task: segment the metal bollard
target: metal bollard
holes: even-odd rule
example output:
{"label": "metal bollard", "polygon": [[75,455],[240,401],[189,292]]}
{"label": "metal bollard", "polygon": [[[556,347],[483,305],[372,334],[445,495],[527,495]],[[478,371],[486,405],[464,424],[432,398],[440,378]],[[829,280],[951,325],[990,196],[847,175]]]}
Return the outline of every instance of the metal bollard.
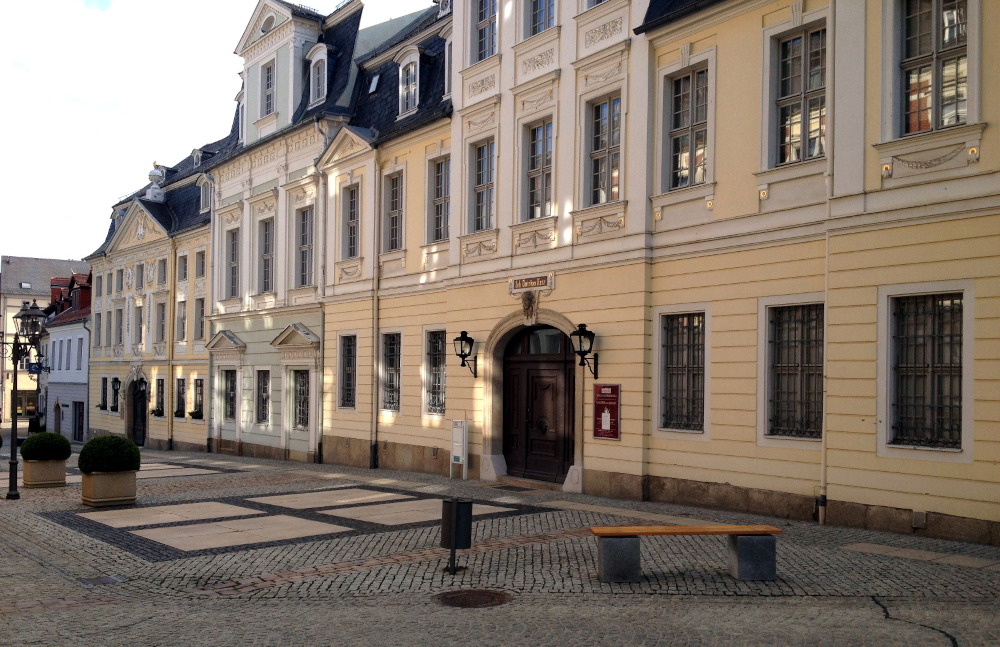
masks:
{"label": "metal bollard", "polygon": [[450,563],[450,574],[455,575],[455,558],[457,549],[471,549],[472,499],[443,499],[442,504],[441,548],[451,548]]}

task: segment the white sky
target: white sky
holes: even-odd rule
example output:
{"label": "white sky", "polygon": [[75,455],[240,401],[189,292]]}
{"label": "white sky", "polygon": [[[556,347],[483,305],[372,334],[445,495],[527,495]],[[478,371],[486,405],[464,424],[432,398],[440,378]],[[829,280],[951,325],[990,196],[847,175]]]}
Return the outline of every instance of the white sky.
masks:
{"label": "white sky", "polygon": [[[0,255],[78,259],[93,252],[105,239],[113,203],[145,185],[153,162],[170,165],[180,161],[195,147],[224,137],[231,128],[243,59],[233,53],[258,1],[254,0],[46,0],[42,2],[4,2],[5,30],[0,42],[0,77],[13,92],[0,102],[0,121],[5,129],[0,156],[0,174],[5,208],[0,213]],[[362,23],[363,27],[430,6],[430,0],[366,0]],[[306,0],[301,3],[327,15],[339,4],[339,0]]]}

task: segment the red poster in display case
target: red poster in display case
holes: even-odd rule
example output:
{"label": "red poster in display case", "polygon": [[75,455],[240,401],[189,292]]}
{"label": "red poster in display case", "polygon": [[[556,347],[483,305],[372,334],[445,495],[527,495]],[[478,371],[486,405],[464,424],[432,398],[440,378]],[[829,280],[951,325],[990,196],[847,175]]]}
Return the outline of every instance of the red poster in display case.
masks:
{"label": "red poster in display case", "polygon": [[593,432],[594,438],[620,440],[620,401],[621,389],[620,385],[594,384],[594,428]]}

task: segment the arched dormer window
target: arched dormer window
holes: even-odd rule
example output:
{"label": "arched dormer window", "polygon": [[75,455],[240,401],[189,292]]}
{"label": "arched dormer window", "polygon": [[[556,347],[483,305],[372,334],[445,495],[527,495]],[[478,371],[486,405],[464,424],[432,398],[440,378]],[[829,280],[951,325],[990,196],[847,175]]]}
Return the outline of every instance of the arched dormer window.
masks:
{"label": "arched dormer window", "polygon": [[417,47],[411,46],[401,51],[395,60],[399,67],[399,90],[398,113],[400,117],[406,116],[413,112],[417,109],[419,101],[419,73],[420,51]]}
{"label": "arched dormer window", "polygon": [[307,54],[307,59],[309,62],[309,101],[310,105],[316,104],[326,99],[327,92],[328,60],[328,47],[323,43],[318,43],[311,48]]}
{"label": "arched dormer window", "polygon": [[200,213],[204,213],[211,210],[212,202],[212,182],[209,180],[207,175],[201,175],[203,176],[197,181],[200,188]]}

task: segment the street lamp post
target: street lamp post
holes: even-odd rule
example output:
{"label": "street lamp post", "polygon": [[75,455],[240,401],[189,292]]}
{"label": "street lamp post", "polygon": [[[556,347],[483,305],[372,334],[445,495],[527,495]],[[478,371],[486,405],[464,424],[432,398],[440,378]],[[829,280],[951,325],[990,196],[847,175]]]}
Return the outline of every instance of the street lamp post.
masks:
{"label": "street lamp post", "polygon": [[20,498],[17,486],[17,471],[18,467],[17,452],[17,438],[18,412],[16,403],[18,387],[17,381],[19,364],[25,359],[30,358],[30,354],[33,348],[37,351],[42,324],[45,319],[45,315],[34,300],[29,308],[28,301],[24,301],[21,310],[14,316],[15,324],[14,339],[10,343],[13,366],[12,387],[12,420],[10,450],[10,461],[9,488],[6,498],[10,500],[15,500]]}

